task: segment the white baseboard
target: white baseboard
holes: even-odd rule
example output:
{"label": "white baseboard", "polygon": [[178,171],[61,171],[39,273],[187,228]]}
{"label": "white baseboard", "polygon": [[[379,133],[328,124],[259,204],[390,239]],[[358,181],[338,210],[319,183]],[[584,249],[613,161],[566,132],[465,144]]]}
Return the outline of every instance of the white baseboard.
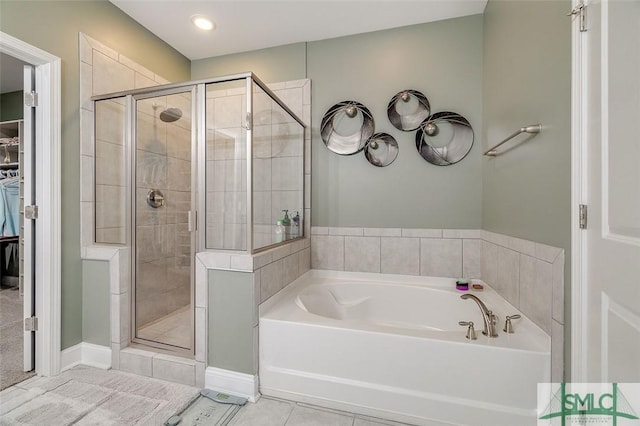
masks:
{"label": "white baseboard", "polygon": [[250,402],[255,402],[259,399],[258,384],[258,376],[212,367],[207,367],[205,373],[205,388],[229,394],[248,398]]}
{"label": "white baseboard", "polygon": [[81,343],[63,350],[62,349],[60,358],[61,362],[60,371],[64,371],[69,369],[81,363],[82,355],[82,343]]}
{"label": "white baseboard", "polygon": [[111,369],[111,348],[104,346],[82,342],[78,344],[61,351],[61,372],[80,364],[90,366],[102,369]]}

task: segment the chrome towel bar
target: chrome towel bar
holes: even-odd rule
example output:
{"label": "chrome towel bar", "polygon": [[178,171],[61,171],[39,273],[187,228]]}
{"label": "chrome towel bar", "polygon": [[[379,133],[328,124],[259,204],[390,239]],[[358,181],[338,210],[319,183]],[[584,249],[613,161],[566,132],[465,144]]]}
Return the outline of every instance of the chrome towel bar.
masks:
{"label": "chrome towel bar", "polygon": [[512,134],[493,147],[488,150],[483,154],[486,156],[497,156],[501,154],[495,150],[510,140],[522,133],[526,133],[535,134],[539,133],[542,129],[542,124],[537,124],[533,125],[522,127],[517,131]]}

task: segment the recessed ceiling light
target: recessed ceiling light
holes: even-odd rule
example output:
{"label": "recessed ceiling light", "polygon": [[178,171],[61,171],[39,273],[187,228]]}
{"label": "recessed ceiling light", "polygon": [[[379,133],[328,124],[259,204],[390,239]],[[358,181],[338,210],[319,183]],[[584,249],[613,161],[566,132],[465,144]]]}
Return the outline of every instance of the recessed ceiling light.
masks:
{"label": "recessed ceiling light", "polygon": [[215,27],[214,23],[209,19],[206,17],[202,15],[192,15],[191,19],[194,25],[203,30],[209,31],[214,29]]}

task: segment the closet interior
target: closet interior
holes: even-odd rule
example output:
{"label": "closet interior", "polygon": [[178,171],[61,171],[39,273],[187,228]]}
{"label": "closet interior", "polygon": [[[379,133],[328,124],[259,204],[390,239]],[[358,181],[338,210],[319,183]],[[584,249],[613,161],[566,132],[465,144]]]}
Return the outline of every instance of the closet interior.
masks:
{"label": "closet interior", "polygon": [[4,287],[18,287],[21,297],[23,293],[23,264],[24,242],[22,237],[24,228],[23,217],[24,179],[20,171],[23,170],[23,119],[10,121],[0,122],[0,284]]}

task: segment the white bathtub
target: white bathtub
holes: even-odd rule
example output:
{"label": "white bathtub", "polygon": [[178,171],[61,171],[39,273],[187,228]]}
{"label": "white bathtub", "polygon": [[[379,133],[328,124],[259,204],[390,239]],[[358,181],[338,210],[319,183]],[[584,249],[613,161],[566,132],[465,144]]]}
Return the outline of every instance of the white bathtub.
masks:
{"label": "white bathtub", "polygon": [[[497,339],[482,335],[483,323],[479,308],[473,300],[461,300],[453,279],[337,272],[312,270],[260,306],[259,337],[259,376],[261,393],[420,425],[454,424],[458,425],[507,426],[536,425],[536,383],[550,381],[550,337],[525,317],[513,322],[515,334],[503,333],[505,315],[520,313],[486,285],[483,292],[474,292],[499,318]],[[465,340],[466,328],[458,325],[461,320],[475,322],[478,339],[474,341]]]}

